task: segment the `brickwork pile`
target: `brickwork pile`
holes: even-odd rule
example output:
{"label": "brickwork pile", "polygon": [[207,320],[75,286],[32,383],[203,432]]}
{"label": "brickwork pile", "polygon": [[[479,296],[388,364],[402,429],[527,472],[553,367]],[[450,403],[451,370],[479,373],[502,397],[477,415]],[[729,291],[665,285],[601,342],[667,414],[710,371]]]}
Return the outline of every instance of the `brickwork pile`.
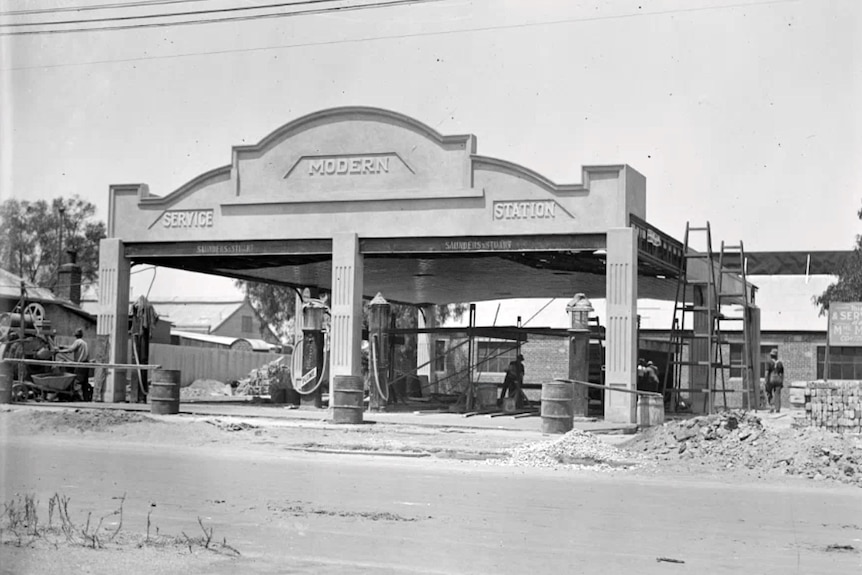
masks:
{"label": "brickwork pile", "polygon": [[862,433],[862,381],[839,381],[831,382],[816,381],[808,383],[805,392],[805,417],[798,424],[821,428],[840,433]]}

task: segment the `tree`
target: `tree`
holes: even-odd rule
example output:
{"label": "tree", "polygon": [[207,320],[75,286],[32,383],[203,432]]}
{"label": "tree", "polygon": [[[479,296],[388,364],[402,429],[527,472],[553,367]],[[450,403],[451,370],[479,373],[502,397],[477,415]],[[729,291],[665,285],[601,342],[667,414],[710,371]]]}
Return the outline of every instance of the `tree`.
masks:
{"label": "tree", "polygon": [[251,304],[261,317],[276,333],[281,341],[293,341],[290,332],[290,320],[294,318],[295,299],[296,291],[292,288],[274,284],[237,280],[236,284],[243,292]]}
{"label": "tree", "polygon": [[61,235],[63,252],[77,251],[77,262],[82,268],[83,281],[87,283],[96,281],[98,274],[98,242],[106,236],[105,222],[94,220],[96,206],[77,195],[70,198],[57,197],[49,204],[46,200],[30,201],[13,199],[5,200],[0,206],[0,263],[4,268],[39,286],[52,287],[56,286],[58,267],[65,261],[61,256]]}
{"label": "tree", "polygon": [[[857,302],[862,301],[862,235],[857,235],[855,248],[850,257],[846,259],[842,267],[838,272],[838,280],[829,286],[821,295],[814,298],[814,303],[819,306],[821,315],[828,310],[830,301],[843,302]],[[857,213],[857,217],[862,221],[862,208]]]}

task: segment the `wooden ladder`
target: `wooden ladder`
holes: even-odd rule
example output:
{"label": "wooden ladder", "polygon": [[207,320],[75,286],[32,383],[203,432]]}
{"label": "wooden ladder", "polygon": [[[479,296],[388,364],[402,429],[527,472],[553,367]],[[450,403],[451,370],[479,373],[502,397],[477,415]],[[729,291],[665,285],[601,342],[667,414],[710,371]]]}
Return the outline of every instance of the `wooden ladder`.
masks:
{"label": "wooden ladder", "polygon": [[[702,227],[691,226],[687,221],[684,239],[684,255],[678,277],[668,355],[668,364],[673,368],[666,371],[662,390],[672,393],[672,411],[679,411],[682,394],[703,394],[704,411],[710,414],[714,413],[716,392],[722,394],[723,408],[727,409],[727,387],[725,378],[722,345],[727,343],[721,336],[721,314],[718,282],[721,274],[716,272],[715,255],[712,250],[711,226],[708,222]],[[706,252],[699,252],[690,247],[693,234],[705,234]],[[692,277],[690,266],[693,261],[703,262],[706,272],[704,277]],[[694,345],[705,346],[707,359],[692,359]],[[668,389],[667,382],[669,371],[673,376],[672,389]],[[688,387],[682,387],[683,374],[688,374]],[[698,313],[705,317],[705,321],[694,323]],[[687,317],[691,318],[691,329],[687,328]],[[687,358],[685,352],[688,348]]]}
{"label": "wooden ladder", "polygon": [[[732,323],[740,329],[742,336],[742,353],[738,363],[731,356],[728,367],[732,369],[739,369],[743,380],[743,408],[757,410],[759,406],[759,379],[755,378],[754,365],[759,349],[755,349],[755,337],[751,330],[753,329],[752,314],[753,295],[750,291],[747,279],[745,248],[741,241],[736,245],[727,245],[722,241],[719,259],[719,267],[718,298],[720,306],[739,306],[740,313],[720,313],[719,324]],[[733,282],[725,282],[726,279],[733,279]]]}

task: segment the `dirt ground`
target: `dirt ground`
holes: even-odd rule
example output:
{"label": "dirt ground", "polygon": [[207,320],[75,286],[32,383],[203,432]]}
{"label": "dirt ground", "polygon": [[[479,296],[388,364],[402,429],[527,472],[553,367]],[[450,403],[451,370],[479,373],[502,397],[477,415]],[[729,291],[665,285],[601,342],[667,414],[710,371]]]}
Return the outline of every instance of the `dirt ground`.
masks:
{"label": "dirt ground", "polygon": [[[105,448],[144,453],[156,446],[181,448],[192,451],[203,446],[238,453],[296,452],[302,454],[343,454],[388,456],[428,461],[447,460],[496,467],[571,469],[587,473],[648,480],[706,480],[727,483],[768,479],[770,486],[805,484],[825,487],[842,484],[862,487],[859,467],[862,462],[860,438],[793,428],[787,420],[740,413],[675,421],[634,436],[599,436],[576,430],[564,436],[543,436],[537,432],[397,424],[335,425],[319,420],[289,421],[272,419],[205,416],[156,416],[119,410],[12,406],[0,410],[0,428],[4,441],[26,440],[38,444],[73,448],[77,441],[96,442]],[[9,492],[3,486],[3,514],[0,518],[0,551],[5,558],[0,573],[123,572],[134,566],[147,565],[150,572],[229,573],[240,552],[218,533],[208,536],[207,524],[186,516],[186,529],[155,526],[148,532],[139,528],[144,510],[137,508],[137,528],[122,524],[122,500],[102,501],[99,509],[74,508],[78,501],[68,502],[73,509],[66,523],[62,520],[63,486],[57,485],[35,502],[27,492]],[[413,521],[412,516],[372,511],[349,511],[370,522]],[[291,516],[328,512],[294,500],[281,511]],[[93,571],[92,553],[99,553],[99,561],[111,568]],[[93,478],[67,478],[77,484]],[[855,547],[832,552],[858,552]],[[17,471],[3,468],[6,475]]]}
{"label": "dirt ground", "polygon": [[775,479],[798,476],[816,481],[845,483],[862,487],[862,437],[848,434],[842,435],[810,428],[795,429],[791,424],[792,417],[738,412],[676,420],[632,435],[594,435],[576,430],[564,436],[544,436],[537,432],[502,429],[480,429],[463,426],[430,426],[399,424],[334,425],[325,420],[287,420],[262,417],[250,418],[223,416],[157,416],[143,413],[101,409],[39,407],[35,409],[8,407],[0,411],[0,428],[11,436],[66,436],[95,434],[144,445],[169,444],[181,437],[184,445],[276,446],[281,449],[317,453],[347,453],[487,461],[495,464],[534,467],[576,466],[641,475],[707,475],[728,479],[738,476]]}

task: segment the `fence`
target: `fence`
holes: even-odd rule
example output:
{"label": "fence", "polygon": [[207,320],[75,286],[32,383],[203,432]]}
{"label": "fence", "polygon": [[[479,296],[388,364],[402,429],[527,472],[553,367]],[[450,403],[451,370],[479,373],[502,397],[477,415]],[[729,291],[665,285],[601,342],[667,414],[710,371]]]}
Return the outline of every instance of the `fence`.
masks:
{"label": "fence", "polygon": [[248,376],[249,372],[281,357],[284,365],[290,365],[290,354],[283,354],[255,352],[234,351],[226,349],[204,348],[158,344],[150,344],[150,364],[160,364],[163,369],[181,370],[181,386],[187,386],[197,379],[211,379],[227,383],[233,380],[238,380]]}

